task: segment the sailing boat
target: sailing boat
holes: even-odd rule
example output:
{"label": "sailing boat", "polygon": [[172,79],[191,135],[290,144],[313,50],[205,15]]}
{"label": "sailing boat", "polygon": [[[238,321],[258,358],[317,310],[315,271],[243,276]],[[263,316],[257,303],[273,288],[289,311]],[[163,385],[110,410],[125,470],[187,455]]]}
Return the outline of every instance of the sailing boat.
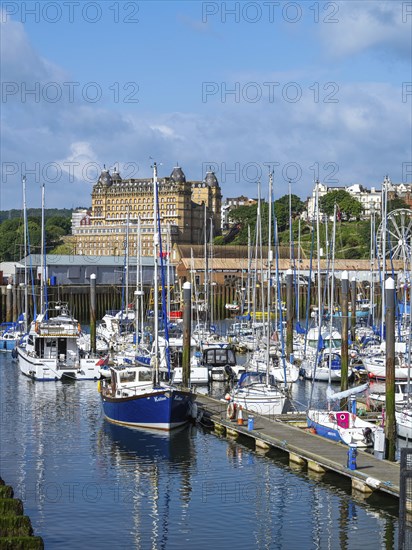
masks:
{"label": "sailing boat", "polygon": [[104,414],[107,420],[116,424],[137,427],[157,429],[168,431],[184,424],[188,421],[194,397],[193,393],[187,389],[179,389],[171,385],[159,381],[159,318],[158,267],[160,236],[160,224],[158,212],[158,197],[157,166],[154,162],[153,169],[154,222],[154,339],[153,354],[151,358],[151,366],[123,366],[111,368],[111,380],[104,380],[103,384],[99,386]]}
{"label": "sailing boat", "polygon": [[[364,391],[368,388],[368,383],[351,389],[335,393],[331,390],[332,370],[332,353],[329,349],[328,362],[329,360],[329,376],[327,392],[328,406],[328,410],[317,409],[311,408],[314,383],[316,376],[316,369],[318,358],[316,356],[309,406],[307,412],[307,423],[308,427],[314,429],[317,434],[332,440],[359,447],[367,447],[373,445],[373,435],[378,426],[363,420],[356,415],[356,401],[353,401],[354,404],[351,411],[344,410],[334,411],[330,409],[330,401],[346,398]],[[331,246],[334,253],[336,227],[336,206],[335,204],[333,232]],[[334,263],[332,260],[331,295],[331,303],[333,302],[335,273],[334,272]],[[332,316],[330,316],[330,332],[332,332]],[[319,261],[319,232],[318,234],[318,263]],[[319,316],[319,328],[321,325],[321,316]],[[319,339],[321,335],[319,331]],[[319,219],[318,211],[317,215]]]}
{"label": "sailing boat", "polygon": [[[78,338],[80,334],[80,325],[77,320],[73,318],[66,304],[59,302],[48,304],[45,282],[46,263],[44,259],[44,184],[42,190],[42,218],[41,295],[40,312],[31,324],[27,337],[17,345],[16,351],[20,369],[23,374],[35,380],[59,380],[63,378],[78,379],[96,379],[100,377],[99,368],[96,364],[97,358],[80,357]],[[23,185],[24,205],[26,204],[25,197],[25,179]]]}
{"label": "sailing boat", "polygon": [[271,301],[270,292],[270,267],[272,259],[271,240],[271,208],[273,173],[269,174],[269,204],[268,245],[268,262],[267,307],[268,313],[266,359],[266,372],[246,372],[242,374],[238,383],[230,394],[231,400],[244,409],[264,415],[282,414],[286,399],[286,395],[276,384],[273,376],[270,372],[271,365],[270,356],[270,305]]}

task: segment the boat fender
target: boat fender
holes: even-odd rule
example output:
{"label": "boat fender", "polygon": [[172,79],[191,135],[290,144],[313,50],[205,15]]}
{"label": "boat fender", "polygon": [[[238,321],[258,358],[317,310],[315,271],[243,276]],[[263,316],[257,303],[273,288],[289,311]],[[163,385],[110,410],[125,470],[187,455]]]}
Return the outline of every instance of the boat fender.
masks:
{"label": "boat fender", "polygon": [[198,406],[196,402],[193,402],[191,405],[191,412],[190,410],[191,417],[195,420],[197,419],[198,415]]}
{"label": "boat fender", "polygon": [[231,420],[234,420],[236,415],[236,406],[234,402],[232,401],[230,402],[229,403],[227,409],[227,418]]}
{"label": "boat fender", "polygon": [[365,481],[366,484],[371,487],[376,489],[380,487],[381,485],[381,481],[377,479],[370,477],[368,477]]}
{"label": "boat fender", "polygon": [[367,427],[365,429],[364,427],[363,433],[364,439],[367,444],[372,444],[373,442],[373,434],[371,428]]}
{"label": "boat fender", "polygon": [[81,326],[79,322],[77,326],[78,333],[82,332],[81,331]]}
{"label": "boat fender", "polygon": [[39,324],[36,320],[35,327],[35,332],[38,333],[39,331]]}
{"label": "boat fender", "polygon": [[101,385],[101,381],[99,380],[98,379],[97,388],[98,393],[101,393],[101,388],[102,390]]}

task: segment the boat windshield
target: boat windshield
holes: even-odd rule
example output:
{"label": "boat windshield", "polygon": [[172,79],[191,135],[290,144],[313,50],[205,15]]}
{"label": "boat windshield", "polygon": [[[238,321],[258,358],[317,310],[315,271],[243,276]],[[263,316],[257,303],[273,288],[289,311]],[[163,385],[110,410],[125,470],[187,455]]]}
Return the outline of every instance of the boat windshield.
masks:
{"label": "boat windshield", "polygon": [[[253,373],[247,372],[242,374],[238,384],[239,387],[246,387],[255,384],[267,384],[267,373]],[[275,380],[273,375],[269,375],[269,385],[275,385]]]}
{"label": "boat windshield", "polygon": [[235,365],[236,363],[235,355],[233,350],[225,348],[226,349],[211,349],[205,350],[204,355],[205,363],[209,365]]}

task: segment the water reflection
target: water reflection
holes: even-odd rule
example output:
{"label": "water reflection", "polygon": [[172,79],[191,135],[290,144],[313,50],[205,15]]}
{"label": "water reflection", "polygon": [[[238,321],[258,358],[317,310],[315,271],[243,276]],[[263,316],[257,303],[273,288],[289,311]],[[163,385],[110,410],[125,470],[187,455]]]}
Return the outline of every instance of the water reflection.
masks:
{"label": "water reflection", "polygon": [[[168,433],[124,427],[105,422],[98,433],[97,444],[98,452],[110,457],[111,465],[121,474],[128,472],[128,477],[119,481],[119,497],[126,495],[132,509],[134,544],[136,548],[147,548],[148,537],[152,548],[167,548],[172,517],[178,518],[180,526],[187,524],[187,515],[192,493],[192,473],[196,467],[196,457],[193,438],[194,426],[184,426]],[[148,532],[147,517],[149,513],[150,519],[150,531]],[[171,510],[173,502],[173,515]]]}
{"label": "water reflection", "polygon": [[[107,423],[102,417],[99,396],[94,382],[37,383],[22,377],[16,367],[0,356],[0,394],[2,410],[0,457],[4,479],[14,486],[18,499],[23,497],[25,512],[31,517],[35,532],[44,537],[47,548],[152,548],[177,549],[190,546],[200,550],[211,548],[348,548],[394,548],[397,540],[397,502],[377,493],[365,500],[351,494],[350,482],[335,475],[314,478],[305,472],[294,471],[289,467],[287,456],[276,452],[261,456],[248,447],[248,441],[231,441],[191,426],[167,434],[127,428]],[[305,382],[298,390],[305,392]]]}

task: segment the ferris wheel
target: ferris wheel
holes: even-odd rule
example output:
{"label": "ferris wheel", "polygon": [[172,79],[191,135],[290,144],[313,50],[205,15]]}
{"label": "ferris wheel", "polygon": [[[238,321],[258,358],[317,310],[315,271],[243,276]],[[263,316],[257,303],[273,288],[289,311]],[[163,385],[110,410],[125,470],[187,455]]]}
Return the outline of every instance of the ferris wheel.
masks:
{"label": "ferris wheel", "polygon": [[384,243],[385,235],[385,227],[383,221],[380,224],[377,231],[377,246],[379,258],[383,259],[384,249],[386,258],[391,258],[395,260],[402,260],[405,262],[411,262],[412,258],[412,210],[404,208],[400,208],[389,212],[386,217],[386,243]]}

